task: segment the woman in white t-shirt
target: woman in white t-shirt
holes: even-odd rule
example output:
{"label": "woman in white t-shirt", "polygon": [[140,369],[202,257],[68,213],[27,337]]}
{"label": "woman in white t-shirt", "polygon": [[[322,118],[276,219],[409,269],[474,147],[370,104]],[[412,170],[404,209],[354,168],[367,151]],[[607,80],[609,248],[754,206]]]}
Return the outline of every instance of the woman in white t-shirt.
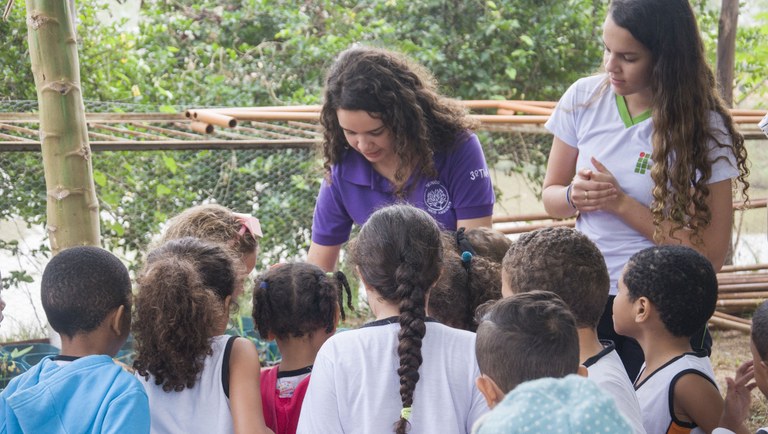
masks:
{"label": "woman in white t-shirt", "polygon": [[748,172],[743,138],[736,130],[730,115],[717,93],[714,74],[706,62],[703,44],[689,0],[612,0],[603,28],[605,73],[577,80],[564,95],[546,126],[555,135],[543,187],[543,200],[547,212],[554,217],[565,218],[578,213],[577,227],[595,242],[605,257],[611,278],[611,295],[598,330],[602,337],[614,340],[630,375],[637,372],[643,360],[642,352],[634,341],[625,341],[613,331],[611,308],[621,270],[630,256],[641,249],[657,244],[684,244],[701,251],[718,270],[723,263],[730,244],[732,217],[732,185],[735,178],[746,196]]}

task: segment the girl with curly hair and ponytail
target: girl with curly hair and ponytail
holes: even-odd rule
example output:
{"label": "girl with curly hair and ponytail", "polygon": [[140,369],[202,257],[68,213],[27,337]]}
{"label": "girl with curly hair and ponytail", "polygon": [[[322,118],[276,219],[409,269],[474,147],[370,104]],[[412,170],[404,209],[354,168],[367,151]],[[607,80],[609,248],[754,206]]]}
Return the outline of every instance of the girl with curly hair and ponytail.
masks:
{"label": "girl with curly hair and ponytail", "polygon": [[242,283],[239,259],[224,247],[189,237],[169,241],[150,252],[138,278],[138,292],[133,327],[136,349],[134,368],[149,397],[152,434],[169,433],[270,433],[264,422],[259,389],[259,360],[255,346],[248,339],[225,335],[233,294]]}
{"label": "girl with curly hair and ponytail", "polygon": [[376,211],[363,226],[358,236],[351,242],[350,257],[366,289],[371,310],[376,319],[360,328],[333,336],[322,347],[316,357],[311,380],[303,405],[298,428],[298,433],[380,433],[390,431],[397,433],[470,433],[473,423],[489,409],[473,380],[480,375],[474,352],[475,334],[445,326],[427,316],[426,305],[430,290],[437,280],[441,271],[442,249],[438,225],[427,212],[408,205],[394,205]]}
{"label": "girl with curly hair and ponytail", "polygon": [[[743,137],[736,131],[733,120],[718,93],[714,74],[706,61],[704,48],[693,10],[688,0],[612,0],[603,26],[604,70],[601,74],[577,80],[564,95],[546,126],[555,135],[543,187],[543,199],[546,210],[552,217],[565,218],[578,214],[576,227],[593,240],[604,255],[611,279],[610,298],[598,329],[601,338],[614,340],[631,378],[639,370],[643,357],[636,343],[615,334],[611,320],[612,306],[620,273],[630,256],[646,247],[663,244],[683,244],[694,248],[706,256],[717,270],[723,265],[730,244],[732,220],[732,188],[737,183],[746,197],[748,169]],[[693,347],[704,348],[703,329]]]}
{"label": "girl with curly hair and ponytail", "polygon": [[323,149],[326,176],[320,188],[314,213],[308,261],[328,271],[335,269],[341,246],[347,241],[353,224],[362,225],[376,209],[393,203],[405,202],[429,212],[445,230],[454,230],[458,227],[490,227],[495,197],[483,151],[477,137],[471,130],[476,125],[463,106],[438,94],[436,81],[427,70],[394,51],[357,46],[340,53],[328,72],[320,118],[324,138]]}
{"label": "girl with curly hair and ponytail", "polygon": [[266,425],[277,434],[295,434],[300,412],[318,350],[328,338],[334,334],[340,315],[344,319],[342,290],[346,288],[351,308],[350,290],[345,275],[340,271],[329,273],[312,264],[296,262],[275,265],[257,278],[253,294],[253,319],[261,336],[276,340],[282,359],[279,365],[261,371],[261,393]]}

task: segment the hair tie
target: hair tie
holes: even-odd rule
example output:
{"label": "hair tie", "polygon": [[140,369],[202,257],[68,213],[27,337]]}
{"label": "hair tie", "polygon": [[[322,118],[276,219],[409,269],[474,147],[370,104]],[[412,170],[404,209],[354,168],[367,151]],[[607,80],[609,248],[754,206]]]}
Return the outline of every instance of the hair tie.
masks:
{"label": "hair tie", "polygon": [[456,241],[460,251],[464,252],[468,252],[475,256],[476,253],[471,243],[467,238],[465,233],[466,227],[462,227],[457,230],[456,235]]}
{"label": "hair tie", "polygon": [[472,260],[473,256],[473,254],[472,253],[468,251],[464,251],[461,255],[461,259],[463,263],[468,263]]}
{"label": "hair tie", "polygon": [[259,287],[262,289],[268,289],[268,285],[267,281],[261,281]]}
{"label": "hair tie", "polygon": [[405,407],[401,409],[400,417],[405,420],[408,421],[411,415],[412,409],[411,407]]}
{"label": "hair tie", "polygon": [[236,219],[241,225],[241,226],[238,232],[241,237],[247,232],[251,233],[254,238],[258,237],[259,238],[263,237],[263,235],[259,220],[255,217],[249,214],[233,213]]}

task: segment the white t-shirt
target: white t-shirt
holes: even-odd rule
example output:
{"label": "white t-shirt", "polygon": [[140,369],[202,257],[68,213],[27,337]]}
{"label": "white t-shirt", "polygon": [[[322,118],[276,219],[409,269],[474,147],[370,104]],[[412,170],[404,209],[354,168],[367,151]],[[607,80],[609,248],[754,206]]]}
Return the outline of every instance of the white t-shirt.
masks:
{"label": "white t-shirt", "polygon": [[600,389],[608,393],[614,398],[614,402],[624,418],[632,428],[635,434],[645,434],[639,403],[631,382],[613,343],[609,341],[601,341],[604,347],[603,351],[585,361],[584,365],[588,370],[588,379],[595,382]]}
{"label": "white t-shirt", "polygon": [[[673,405],[670,401],[673,397],[675,384],[681,377],[687,374],[700,375],[708,380],[716,387],[715,377],[710,360],[704,351],[697,353],[686,353],[671,360],[651,374],[641,382],[635,385],[636,394],[639,401],[645,429],[649,433],[684,432],[675,430],[676,428],[681,430],[690,429],[690,434],[704,434],[703,430],[694,424],[680,421],[675,416],[672,409]],[[645,368],[644,364],[640,371],[641,375]]]}
{"label": "white t-shirt", "polygon": [[[623,99],[619,101],[610,88],[604,88],[605,74],[580,79],[566,91],[546,125],[547,129],[568,145],[578,149],[577,170],[584,168],[594,169],[590,159],[594,156],[615,176],[623,192],[649,208],[653,199],[652,195],[651,162],[653,124],[649,113],[638,116],[633,120],[626,111]],[[632,255],[644,248],[654,246],[653,242],[610,213],[601,210],[580,214],[575,227],[594,241],[604,256],[611,279],[610,295],[616,295],[618,279],[625,264]],[[713,141],[710,146],[710,162],[723,155],[727,158],[714,161],[709,184],[736,177],[738,172],[731,148],[721,148]],[[720,143],[732,143],[726,132],[721,116],[713,111],[710,122]]]}
{"label": "white t-shirt", "polygon": [[233,422],[228,398],[224,392],[222,372],[227,344],[231,336],[222,335],[211,338],[212,354],[205,359],[204,367],[198,380],[192,388],[186,388],[179,392],[164,392],[161,385],[156,385],[152,375],[146,380],[137,373],[136,375],[146,390],[149,400],[151,423],[150,434],[184,434],[234,433]]}
{"label": "white t-shirt", "polygon": [[[353,433],[368,434],[392,432],[393,426],[399,419],[402,407],[399,390],[399,360],[397,352],[399,325],[395,317],[369,323],[362,328],[334,335],[321,348],[316,358],[309,386],[303,402],[297,433],[302,434]],[[474,422],[488,410],[485,400],[475,385],[475,379],[480,375],[475,356],[475,333],[451,328],[435,322],[427,322],[421,350],[423,362],[419,369],[420,377],[414,392],[412,411],[410,419],[411,433],[469,433]]]}

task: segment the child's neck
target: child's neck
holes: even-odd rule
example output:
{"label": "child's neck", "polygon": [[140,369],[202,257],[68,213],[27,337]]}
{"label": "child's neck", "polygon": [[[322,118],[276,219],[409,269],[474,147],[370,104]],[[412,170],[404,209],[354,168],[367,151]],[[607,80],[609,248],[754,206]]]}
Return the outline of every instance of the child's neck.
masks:
{"label": "child's neck", "polygon": [[582,328],[577,328],[579,340],[580,358],[580,363],[584,364],[586,360],[600,353],[604,348],[598,338],[596,330],[594,328],[584,327]]}
{"label": "child's neck", "polygon": [[301,369],[305,367],[313,365],[317,354],[320,348],[330,335],[325,333],[324,330],[318,330],[310,334],[300,337],[291,337],[284,339],[276,338],[278,347],[282,356],[279,369],[282,371],[291,371]]}
{"label": "child's neck", "polygon": [[111,357],[115,356],[121,345],[111,340],[106,340],[98,333],[92,332],[87,334],[78,334],[73,337],[68,337],[61,334],[61,349],[60,354],[64,356],[81,357],[92,355],[107,355]]}
{"label": "child's neck", "polygon": [[645,333],[637,339],[644,353],[646,366],[637,381],[642,381],[672,359],[692,350],[690,343],[690,338],[674,336],[665,329]]}

